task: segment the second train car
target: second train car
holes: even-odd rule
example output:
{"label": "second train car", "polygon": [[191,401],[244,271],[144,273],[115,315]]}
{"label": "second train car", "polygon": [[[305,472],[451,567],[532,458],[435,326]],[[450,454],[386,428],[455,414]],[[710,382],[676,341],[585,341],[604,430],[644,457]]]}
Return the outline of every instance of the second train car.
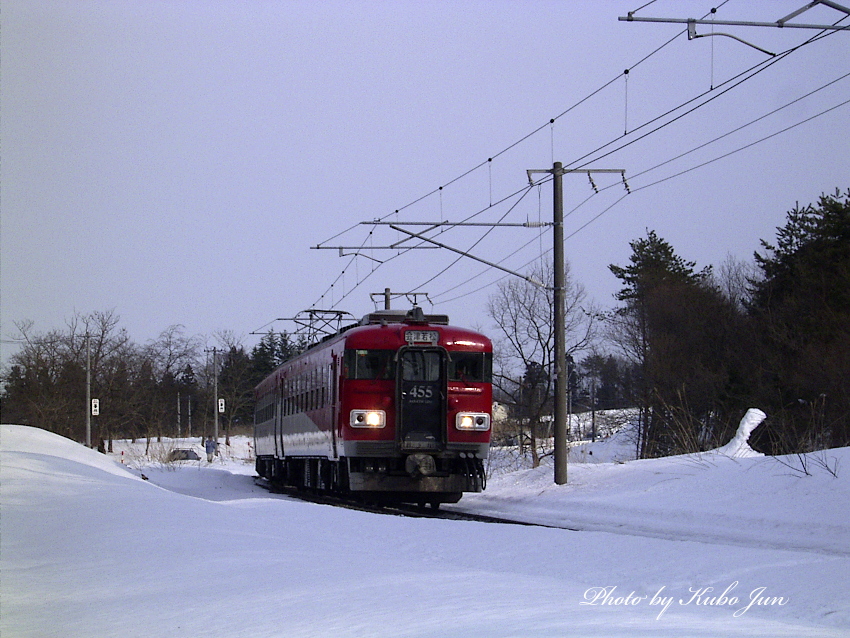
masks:
{"label": "second train car", "polygon": [[409,311],[384,310],[368,314],[359,322],[326,339],[279,367],[256,387],[255,440],[257,474],[270,480],[293,487],[349,493],[370,500],[438,504],[458,501],[464,492],[483,491],[485,483],[484,462],[488,455],[491,432],[492,384],[492,343],[486,336],[471,330],[450,326],[445,315],[425,315],[420,307]]}

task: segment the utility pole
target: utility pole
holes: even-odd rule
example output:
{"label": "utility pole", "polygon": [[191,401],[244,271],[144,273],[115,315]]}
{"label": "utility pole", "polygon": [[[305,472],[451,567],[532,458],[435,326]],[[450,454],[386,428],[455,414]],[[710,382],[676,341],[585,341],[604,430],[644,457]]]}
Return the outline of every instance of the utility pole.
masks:
{"label": "utility pole", "polygon": [[[567,400],[567,430],[570,435],[573,431],[572,427],[573,415],[572,389],[568,381]],[[579,432],[581,435],[581,425],[579,420]]]}
{"label": "utility pole", "polygon": [[567,370],[565,335],[565,269],[563,221],[563,189],[562,178],[565,173],[586,173],[593,184],[591,173],[620,173],[625,186],[625,171],[620,169],[564,169],[561,162],[554,162],[552,169],[528,170],[529,182],[533,184],[532,173],[550,173],[553,178],[553,226],[554,294],[554,358],[555,362],[554,441],[554,482],[559,485],[566,484],[569,449],[567,439],[567,394],[569,390],[569,374]]}
{"label": "utility pole", "polygon": [[[213,376],[214,394],[213,417],[213,426],[214,440],[218,442],[219,414],[218,379],[218,349],[215,347],[210,350],[208,349],[204,350],[208,355],[211,351],[213,355]],[[189,401],[189,435],[191,438],[191,395]],[[208,436],[208,432],[203,436]]]}
{"label": "utility pole", "polygon": [[218,443],[219,410],[218,391],[218,373],[217,352],[217,348],[213,347],[213,365],[214,387],[214,407],[213,411],[214,417],[214,440]]}
{"label": "utility pole", "polygon": [[554,346],[555,370],[555,396],[554,413],[555,457],[554,480],[557,485],[567,484],[568,449],[567,444],[567,407],[566,402],[569,380],[566,371],[565,320],[565,264],[563,243],[564,239],[563,226],[563,196],[562,183],[563,171],[561,162],[555,162],[552,169],[553,181],[553,204],[554,208],[553,219],[554,263],[554,320],[555,342]]}
{"label": "utility pole", "polygon": [[597,429],[596,428],[596,387],[597,379],[595,375],[592,377],[591,396],[592,426],[591,428],[592,436],[592,442],[596,442]]}
{"label": "utility pole", "polygon": [[87,359],[86,372],[86,445],[88,448],[92,448],[91,439],[91,419],[92,413],[91,390],[91,367],[90,344],[90,336],[87,332],[85,336],[86,346],[86,355]]}

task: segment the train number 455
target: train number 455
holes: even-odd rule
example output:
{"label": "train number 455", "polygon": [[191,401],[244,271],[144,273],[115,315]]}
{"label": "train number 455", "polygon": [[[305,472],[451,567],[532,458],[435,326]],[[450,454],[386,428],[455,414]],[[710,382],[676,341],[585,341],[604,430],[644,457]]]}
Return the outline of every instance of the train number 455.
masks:
{"label": "train number 455", "polygon": [[411,387],[408,394],[410,398],[417,399],[428,399],[433,398],[434,394],[434,390],[432,386],[422,385],[416,385]]}

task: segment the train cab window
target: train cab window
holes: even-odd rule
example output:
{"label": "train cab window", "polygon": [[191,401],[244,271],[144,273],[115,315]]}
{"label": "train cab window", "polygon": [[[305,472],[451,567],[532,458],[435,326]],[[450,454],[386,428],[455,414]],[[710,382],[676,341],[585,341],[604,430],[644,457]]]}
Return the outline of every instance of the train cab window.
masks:
{"label": "train cab window", "polygon": [[436,351],[408,350],[402,354],[402,378],[406,381],[436,381],[440,379],[441,361],[440,353]]}
{"label": "train cab window", "polygon": [[450,354],[449,371],[449,379],[457,381],[462,381],[468,383],[492,383],[492,353],[454,352]]}
{"label": "train cab window", "polygon": [[395,350],[367,350],[353,349],[345,351],[345,365],[347,372],[347,378],[352,379],[384,380],[395,378]]}

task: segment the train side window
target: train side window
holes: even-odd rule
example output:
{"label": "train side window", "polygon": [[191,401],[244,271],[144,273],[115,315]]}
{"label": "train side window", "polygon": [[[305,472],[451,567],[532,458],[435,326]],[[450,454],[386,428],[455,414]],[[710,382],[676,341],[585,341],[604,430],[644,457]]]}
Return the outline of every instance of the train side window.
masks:
{"label": "train side window", "polygon": [[359,350],[351,349],[345,351],[345,364],[348,379],[393,379],[395,372],[394,360],[395,350]]}
{"label": "train side window", "polygon": [[450,354],[449,371],[449,378],[453,380],[476,383],[492,383],[492,353],[460,352],[453,352]]}

